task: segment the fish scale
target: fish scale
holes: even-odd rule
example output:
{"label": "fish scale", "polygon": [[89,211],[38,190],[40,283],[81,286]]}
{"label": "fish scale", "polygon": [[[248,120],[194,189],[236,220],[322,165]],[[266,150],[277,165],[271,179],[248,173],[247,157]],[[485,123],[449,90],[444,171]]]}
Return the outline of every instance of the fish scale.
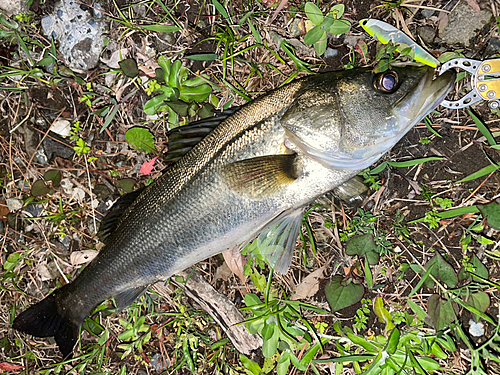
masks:
{"label": "fish scale", "polygon": [[[69,284],[59,289],[18,316],[12,325],[16,329],[39,337],[54,336],[64,356],[69,356],[78,337],[78,329],[84,320],[98,304],[110,297],[114,297],[118,310],[127,307],[150,285],[209,257],[238,245],[244,245],[256,237],[259,251],[276,271],[284,273],[289,268],[302,220],[304,207],[318,197],[348,180],[377,160],[420,119],[436,107],[454,83],[454,73],[447,73],[434,81],[432,68],[397,68],[390,73],[399,77],[397,85],[388,90],[377,86],[378,78],[368,69],[326,73],[297,80],[255,100],[229,116],[216,127],[199,125],[194,132],[186,132],[187,141],[182,145],[189,145],[189,133],[199,138],[201,132],[213,130],[189,151],[154,183],[130,198],[124,197],[103,224],[108,234],[103,248],[95,259]],[[179,140],[183,135],[181,129],[174,133]],[[132,203],[124,209],[128,198]]]}

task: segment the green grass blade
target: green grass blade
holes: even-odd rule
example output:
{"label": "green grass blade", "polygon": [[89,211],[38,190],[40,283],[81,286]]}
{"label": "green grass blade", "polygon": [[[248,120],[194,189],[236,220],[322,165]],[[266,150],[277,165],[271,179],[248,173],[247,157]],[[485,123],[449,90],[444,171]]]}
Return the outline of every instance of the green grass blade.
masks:
{"label": "green grass blade", "polygon": [[489,130],[479,117],[472,111],[468,108],[468,113],[472,118],[477,127],[486,139],[491,146],[496,145],[496,142],[493,136]]}
{"label": "green grass blade", "polygon": [[140,28],[152,31],[163,33],[173,33],[179,31],[180,29],[179,27],[170,25],[141,25]]}
{"label": "green grass blade", "polygon": [[222,16],[225,19],[223,20],[227,20],[231,22],[230,16],[229,15],[222,4],[218,1],[216,0],[212,0],[213,5]]}
{"label": "green grass blade", "polygon": [[443,137],[431,126],[431,122],[428,117],[425,117],[424,120],[424,122],[428,130],[435,135],[441,138]]}
{"label": "green grass blade", "polygon": [[491,173],[499,169],[500,169],[500,163],[496,164],[492,164],[488,166],[483,168],[476,172],[456,182],[459,183],[465,182],[469,181],[482,177]]}
{"label": "green grass blade", "polygon": [[387,161],[388,165],[395,167],[410,167],[430,161],[438,161],[444,159],[441,157],[426,157],[428,158],[423,158],[406,161],[401,162],[397,162]]}

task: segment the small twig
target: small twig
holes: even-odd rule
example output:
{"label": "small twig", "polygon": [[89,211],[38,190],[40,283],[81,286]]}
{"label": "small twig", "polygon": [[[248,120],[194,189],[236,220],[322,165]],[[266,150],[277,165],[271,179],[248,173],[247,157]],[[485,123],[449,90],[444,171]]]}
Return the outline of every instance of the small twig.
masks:
{"label": "small twig", "polygon": [[29,117],[33,108],[33,104],[32,104],[29,109],[28,113],[23,120],[18,123],[14,128],[9,131],[11,133],[12,133],[20,126],[29,119]]}

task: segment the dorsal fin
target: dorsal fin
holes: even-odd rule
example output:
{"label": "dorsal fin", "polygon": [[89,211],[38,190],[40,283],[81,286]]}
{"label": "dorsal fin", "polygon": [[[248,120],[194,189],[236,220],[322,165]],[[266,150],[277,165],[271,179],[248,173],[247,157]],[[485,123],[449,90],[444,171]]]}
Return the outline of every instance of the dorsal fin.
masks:
{"label": "dorsal fin", "polygon": [[173,129],[167,133],[168,140],[167,144],[168,150],[164,155],[164,159],[170,161],[178,161],[217,126],[240,109],[241,107],[237,106],[223,111],[217,114],[216,116],[201,120]]}
{"label": "dorsal fin", "polygon": [[117,200],[113,205],[110,210],[100,223],[99,229],[98,236],[101,241],[105,243],[112,232],[114,232],[121,222],[123,218],[126,211],[130,206],[144,190],[145,186],[139,189],[130,193],[124,195]]}

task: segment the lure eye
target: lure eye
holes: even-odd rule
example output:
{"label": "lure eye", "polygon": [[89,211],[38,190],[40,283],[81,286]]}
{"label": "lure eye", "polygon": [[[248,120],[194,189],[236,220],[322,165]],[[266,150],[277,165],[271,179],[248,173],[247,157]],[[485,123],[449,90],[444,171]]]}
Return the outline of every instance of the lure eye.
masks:
{"label": "lure eye", "polygon": [[395,71],[389,71],[387,72],[380,73],[375,76],[374,85],[375,89],[385,93],[391,93],[397,90],[398,84],[398,77]]}

